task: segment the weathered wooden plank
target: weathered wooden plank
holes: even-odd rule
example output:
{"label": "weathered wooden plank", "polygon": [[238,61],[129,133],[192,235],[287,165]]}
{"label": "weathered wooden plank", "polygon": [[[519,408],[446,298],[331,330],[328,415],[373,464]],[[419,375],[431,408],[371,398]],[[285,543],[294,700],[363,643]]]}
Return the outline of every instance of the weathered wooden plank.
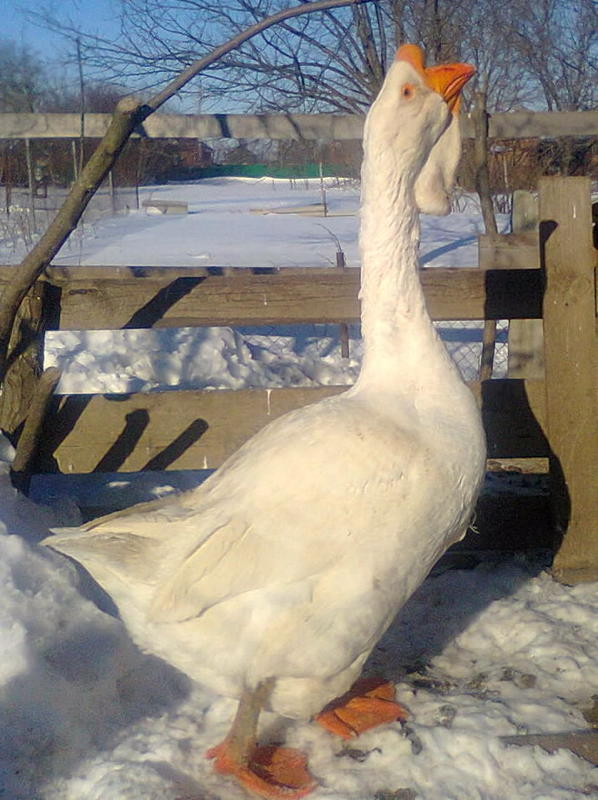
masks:
{"label": "weathered wooden plank", "polygon": [[[246,114],[182,115],[154,113],[143,122],[143,133],[150,138],[259,138],[289,140],[341,140],[362,139],[364,115],[319,114],[315,115],[297,114]],[[0,113],[0,138],[78,138],[80,122],[78,114],[45,113],[41,114],[23,113]],[[101,138],[107,130],[111,114],[90,113],[85,116],[86,137]]]}
{"label": "weathered wooden plank", "polygon": [[489,126],[489,137],[504,139],[531,138],[554,138],[562,136],[595,136],[598,129],[598,111],[578,112],[540,112],[518,111],[498,113],[491,115]]}
{"label": "weathered wooden plank", "polygon": [[[268,275],[249,270],[183,277],[178,269],[154,281],[152,271],[141,272],[134,278],[121,271],[120,277],[108,279],[69,277],[62,286],[60,328],[66,330],[225,325],[257,325],[311,323],[315,322],[346,323],[359,321],[359,270],[314,269],[310,270],[282,270]],[[421,278],[428,308],[435,320],[454,320],[536,318],[541,315],[541,276],[538,270],[484,270],[454,268],[421,270]]]}
{"label": "weathered wooden plank", "polygon": [[37,469],[41,472],[139,471],[145,469],[207,469],[217,467],[244,442],[271,420],[290,410],[339,392],[347,387],[332,387],[265,390],[159,392],[124,396],[74,395],[57,400],[57,407],[47,415]]}
{"label": "weathered wooden plank", "polygon": [[[479,241],[479,258],[490,263],[503,261],[504,257],[518,253],[517,260],[530,266],[539,265],[538,214],[538,195],[525,190],[514,190],[512,198],[511,226],[513,234],[509,238],[514,245],[513,235],[527,234],[530,239],[518,237],[515,241],[522,243],[520,248],[497,252],[496,242],[491,239],[487,242],[486,251],[482,252],[483,245]],[[510,320],[508,335],[508,378],[542,378],[544,374],[543,339],[543,321],[539,319],[531,320]]]}
{"label": "weathered wooden plank", "polygon": [[482,234],[478,238],[478,261],[480,269],[531,269],[540,267],[538,232],[526,232],[501,235],[497,237]]}
{"label": "weathered wooden plank", "polygon": [[436,269],[432,268],[420,272],[421,280],[429,313],[436,320],[481,320],[525,318],[535,318],[541,315],[541,301],[542,292],[541,277],[536,270],[490,270],[459,268]]}
{"label": "weathered wooden plank", "polygon": [[163,214],[188,214],[188,203],[184,201],[144,199],[141,204],[143,208],[150,209],[154,211],[158,211]]}
{"label": "weathered wooden plank", "polygon": [[508,378],[532,378],[541,379],[544,375],[543,319],[527,319],[525,320],[512,320],[509,325],[508,338]]}
{"label": "weathered wooden plank", "polygon": [[598,566],[588,566],[581,568],[571,568],[558,566],[557,562],[557,566],[553,569],[553,573],[560,582],[567,585],[576,585],[582,583],[591,583],[598,582]]}
{"label": "weathered wooden plank", "polygon": [[557,526],[564,538],[555,559],[554,575],[597,569],[598,565],[598,338],[596,327],[594,253],[591,224],[590,178],[542,178],[540,182],[540,236],[546,279],[544,306],[544,339],[548,429],[552,452],[551,460],[552,496]]}
{"label": "weathered wooden plank", "polygon": [[60,326],[64,329],[94,328],[98,329],[158,327],[169,327],[187,325],[284,324],[306,322],[350,322],[359,319],[358,299],[359,273],[353,270],[345,271],[323,270],[317,275],[302,277],[282,272],[268,275],[236,273],[230,276],[212,275],[201,278],[173,277],[169,283],[158,283],[143,279],[70,283],[63,288]]}
{"label": "weathered wooden plank", "polygon": [[[505,234],[495,237],[481,234],[478,238],[478,255],[479,269],[485,270],[508,269],[532,269],[540,267],[540,253],[538,232],[528,232],[522,233]],[[594,265],[598,268],[598,250],[594,249]]]}
{"label": "weathered wooden plank", "polygon": [[[180,115],[155,113],[146,119],[143,125],[144,134],[151,138],[265,138],[287,140],[349,140],[362,138],[364,115],[314,114],[248,114]],[[493,138],[521,138],[595,135],[598,125],[598,111],[572,112],[522,112],[493,113],[489,123],[489,136]],[[2,113],[0,117],[0,139],[38,138],[78,138],[80,126],[79,114],[43,113]],[[109,123],[110,114],[91,114],[85,117],[86,137],[99,138],[103,136]],[[473,138],[473,126],[465,114],[461,122],[464,138]]]}
{"label": "weathered wooden plank", "polygon": [[549,471],[549,460],[546,455],[545,457],[518,457],[488,458],[487,465],[487,471],[495,473],[505,473],[532,474],[539,475],[543,474],[547,475]]}
{"label": "weathered wooden plank", "polygon": [[512,194],[511,223],[511,230],[513,234],[519,234],[527,232],[532,232],[537,234],[538,222],[538,198],[536,193],[523,189],[515,189]]}
{"label": "weathered wooden plank", "polygon": [[[333,386],[314,388],[291,388],[267,390],[161,392],[123,396],[73,395],[57,400],[57,406],[46,418],[42,448],[37,466],[39,472],[136,471],[146,469],[189,469],[214,468],[268,422],[287,411],[342,391],[347,387]],[[484,419],[489,441],[489,456],[493,459],[504,457],[528,458],[547,455],[546,442],[542,429],[544,422],[544,392],[542,382],[489,381],[472,385],[472,389],[481,399]]]}

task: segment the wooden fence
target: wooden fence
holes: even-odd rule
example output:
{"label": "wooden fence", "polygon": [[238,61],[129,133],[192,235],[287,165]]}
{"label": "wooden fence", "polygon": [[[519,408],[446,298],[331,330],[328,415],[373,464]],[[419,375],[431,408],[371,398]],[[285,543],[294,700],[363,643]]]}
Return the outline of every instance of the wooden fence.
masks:
{"label": "wooden fence", "polygon": [[[479,397],[486,429],[490,469],[551,473],[551,495],[482,496],[476,525],[482,535],[470,534],[460,546],[511,549],[548,546],[556,548],[555,571],[562,579],[571,581],[598,578],[598,516],[597,512],[598,430],[596,407],[597,334],[596,329],[596,252],[592,242],[590,184],[587,178],[547,178],[540,181],[540,241],[503,239],[481,242],[482,268],[430,269],[421,272],[428,309],[435,320],[543,319],[546,369],[544,379],[490,380],[471,384],[472,391]],[[173,279],[173,269],[130,267],[51,267],[32,293],[31,301],[38,310],[40,323],[28,322],[27,331],[69,330],[329,322],[347,323],[359,320],[359,270],[307,269],[183,269]],[[66,473],[210,468],[216,467],[247,438],[281,413],[340,391],[346,387],[322,387],[261,390],[156,392],[125,395],[75,395],[54,398],[47,415],[34,471]],[[5,391],[23,391],[20,382],[8,380]],[[9,266],[0,268],[0,282],[6,280]]]}
{"label": "wooden fence", "polygon": [[[201,140],[219,137],[325,141],[361,139],[365,115],[321,114],[236,114],[182,115],[154,113],[144,121],[142,128],[133,134],[154,138],[195,138]],[[488,137],[501,139],[570,136],[594,136],[598,125],[598,111],[548,112],[516,111],[491,114],[489,121]],[[0,139],[15,139],[80,138],[81,115],[73,113],[0,113]],[[90,113],[85,115],[85,136],[91,138],[100,138],[106,133],[111,114]],[[464,113],[461,118],[462,135],[466,138],[474,137],[474,126],[470,115]]]}

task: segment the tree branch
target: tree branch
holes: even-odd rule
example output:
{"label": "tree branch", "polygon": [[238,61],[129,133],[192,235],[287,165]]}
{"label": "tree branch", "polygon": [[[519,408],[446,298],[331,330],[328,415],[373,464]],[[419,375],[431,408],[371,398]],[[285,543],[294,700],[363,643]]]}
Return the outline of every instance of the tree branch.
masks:
{"label": "tree branch", "polygon": [[199,73],[231,51],[237,48],[249,39],[279,22],[304,14],[327,9],[372,2],[372,0],[314,0],[314,2],[305,3],[281,11],[258,22],[237,35],[224,44],[216,48],[208,55],[196,61],[160,92],[151,98],[147,104],[150,109],[148,115],[154,111],[172,97]]}

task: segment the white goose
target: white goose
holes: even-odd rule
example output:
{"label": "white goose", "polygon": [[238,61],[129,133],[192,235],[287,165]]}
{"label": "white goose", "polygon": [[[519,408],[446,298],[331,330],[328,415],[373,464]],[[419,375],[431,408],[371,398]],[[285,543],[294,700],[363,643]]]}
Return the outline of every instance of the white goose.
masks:
{"label": "white goose", "polygon": [[[135,643],[221,694],[240,698],[238,712],[227,739],[210,753],[219,772],[232,775],[253,793],[266,798],[301,798],[315,786],[299,753],[284,748],[256,746],[258,713],[265,707],[291,718],[309,719],[353,684],[372,649],[398,611],[446,548],[465,534],[486,464],[484,438],[478,408],[430,323],[417,273],[419,218],[414,197],[416,182],[419,211],[442,208],[459,156],[458,126],[450,120],[461,88],[474,71],[465,64],[424,70],[420,48],[402,46],[368,115],[365,125],[361,221],[363,366],[357,384],[345,393],[280,417],[252,438],[199,488],[159,505],[141,506],[90,524],[87,529],[50,537],[45,544],[80,561],[113,598]],[[366,686],[317,719],[326,727],[346,737],[402,714],[388,686]]]}

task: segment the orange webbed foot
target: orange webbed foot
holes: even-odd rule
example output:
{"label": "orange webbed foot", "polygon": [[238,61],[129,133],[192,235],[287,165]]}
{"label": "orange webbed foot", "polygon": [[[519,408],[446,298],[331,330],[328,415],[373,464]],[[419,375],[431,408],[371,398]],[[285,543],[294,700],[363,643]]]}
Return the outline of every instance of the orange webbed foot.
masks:
{"label": "orange webbed foot", "polygon": [[409,716],[405,707],[395,701],[395,693],[393,685],[376,678],[365,678],[357,681],[347,693],[331,702],[315,719],[323,728],[344,739],[351,739],[375,727],[398,720],[405,721]]}
{"label": "orange webbed foot", "polygon": [[306,796],[317,786],[307,768],[307,760],[304,754],[297,750],[272,745],[255,747],[248,764],[241,764],[232,757],[226,739],[222,743],[211,749],[206,754],[208,758],[215,759],[214,768],[219,774],[232,776],[251,794],[267,800],[297,800]]}

